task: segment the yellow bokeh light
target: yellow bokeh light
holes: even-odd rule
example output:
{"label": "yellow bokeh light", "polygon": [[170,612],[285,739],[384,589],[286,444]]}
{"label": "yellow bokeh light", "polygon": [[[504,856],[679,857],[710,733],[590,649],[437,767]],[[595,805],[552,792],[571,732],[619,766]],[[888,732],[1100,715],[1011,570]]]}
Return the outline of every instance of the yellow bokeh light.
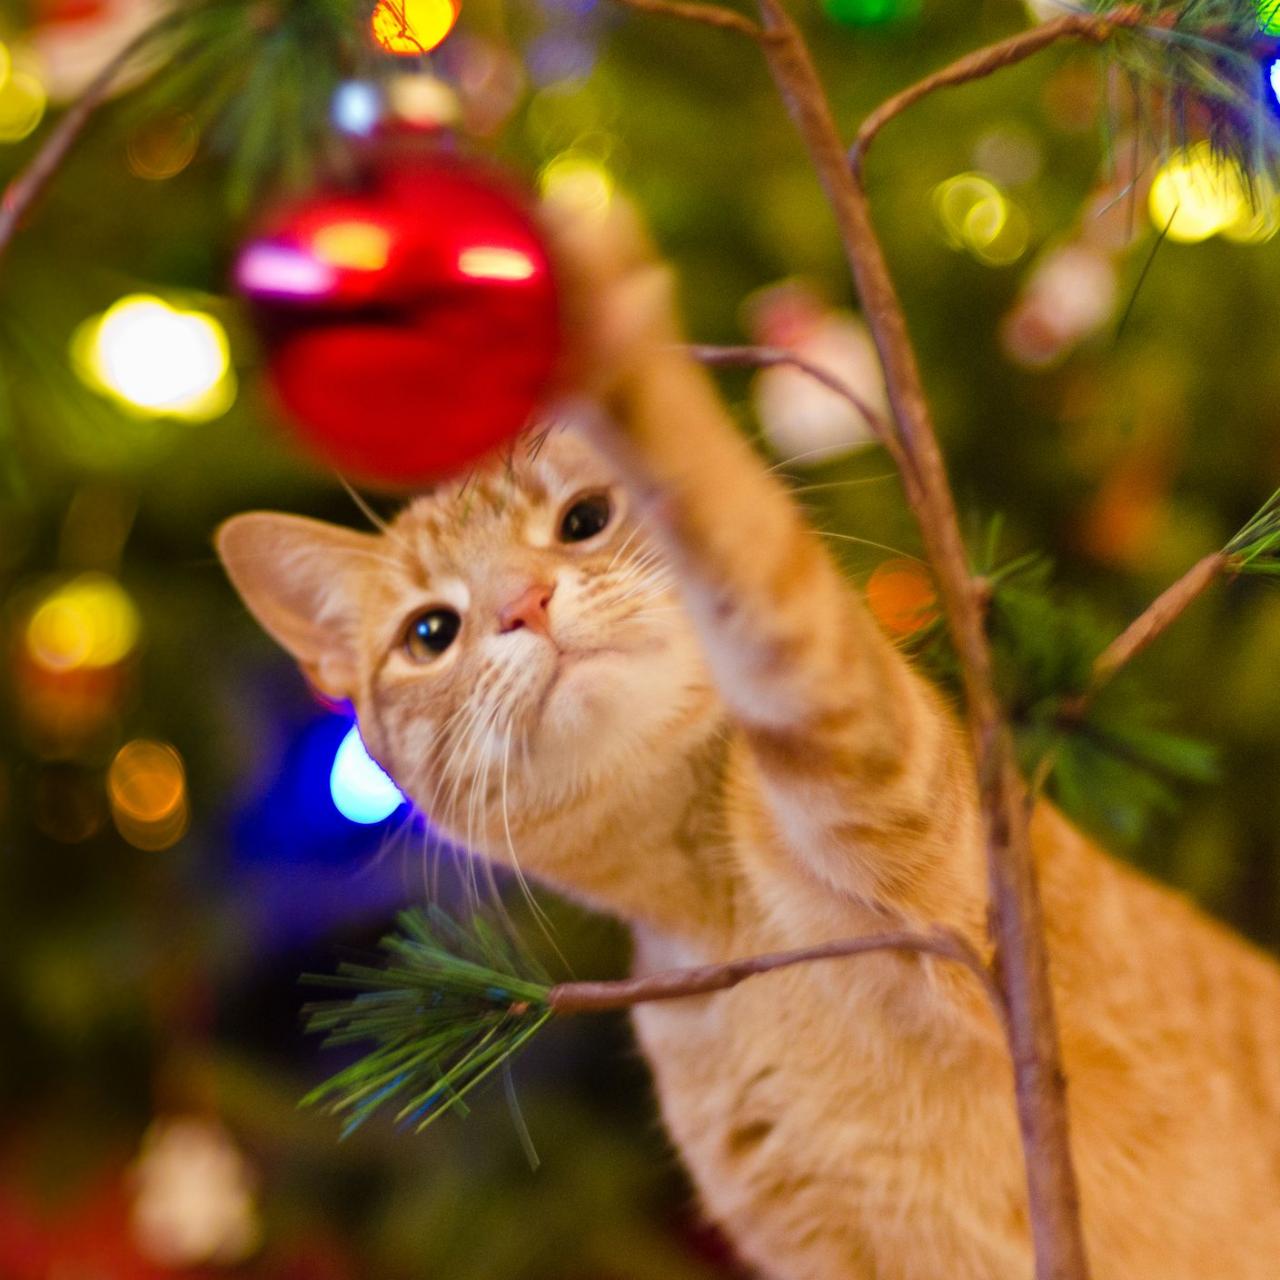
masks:
{"label": "yellow bokeh light", "polygon": [[1030,223],[1021,208],[1007,197],[995,183],[978,173],[963,173],[955,176],[938,185],[933,192],[933,202],[948,244],[954,249],[967,251],[986,265],[1000,266],[1012,264],[1026,251],[1030,238]]}
{"label": "yellow bokeh light", "polygon": [[544,166],[539,175],[539,188],[544,199],[580,213],[600,213],[607,209],[613,196],[614,184],[609,171],[598,161],[580,153],[569,151],[556,157]]}
{"label": "yellow bokeh light", "polygon": [[73,363],[83,380],[141,417],[173,417],[195,421],[209,420],[227,411],[234,399],[236,387],[225,330],[214,318],[198,311],[182,311],[154,296],[138,294],[124,297],[101,315],[86,322],[75,332],[71,347]]}
{"label": "yellow bokeh light", "polygon": [[1249,218],[1253,212],[1248,187],[1238,165],[1228,158],[1215,154],[1206,141],[1180,150],[1163,165],[1152,183],[1149,199],[1149,210],[1153,225],[1170,239],[1182,243],[1201,242]]}
{"label": "yellow bokeh light", "polygon": [[113,579],[99,574],[85,574],[57,589],[38,606],[29,619],[26,630],[26,644],[33,660],[45,669],[59,672],[85,668],[110,667],[123,660],[136,646],[140,632],[140,620],[131,599]]}
{"label": "yellow bokeh light", "polygon": [[994,183],[979,174],[963,173],[946,180],[933,189],[933,203],[948,242],[954,249],[968,248],[965,230],[966,223],[975,210],[986,204],[998,209],[1003,204],[1003,197]]}
{"label": "yellow bokeh light", "polygon": [[7,81],[12,70],[12,55],[7,45],[0,41],[0,88],[2,88]]}
{"label": "yellow bokeh light", "polygon": [[995,267],[1010,265],[1019,260],[1027,250],[1030,240],[1030,226],[1027,216],[1017,204],[1006,201],[1001,209],[999,219],[993,218],[990,212],[980,213],[984,206],[976,206],[966,221],[969,249],[980,262]]}
{"label": "yellow bokeh light", "polygon": [[175,748],[165,743],[137,738],[120,748],[110,765],[107,777],[107,788],[113,819],[120,834],[138,849],[151,850],[167,849],[184,834],[189,820],[185,771],[181,757]]}
{"label": "yellow bokeh light", "polygon": [[350,220],[330,224],[315,232],[311,238],[312,248],[316,255],[330,265],[341,268],[376,272],[386,266],[390,255],[391,237],[386,229],[369,222]]}
{"label": "yellow bokeh light", "polygon": [[458,16],[458,10],[450,0],[379,0],[371,16],[371,30],[374,40],[387,52],[403,56],[412,56],[426,53],[438,46],[450,32]]}
{"label": "yellow bokeh light", "polygon": [[1255,180],[1249,198],[1245,202],[1239,216],[1223,228],[1221,233],[1224,238],[1237,243],[1258,244],[1271,240],[1280,230],[1280,197],[1271,181],[1264,177]]}
{"label": "yellow bokeh light", "polygon": [[[24,71],[11,71],[0,84],[0,142],[16,142],[28,136],[42,120],[47,103],[47,96],[41,83],[34,75]],[[8,72],[7,50],[5,64]]]}

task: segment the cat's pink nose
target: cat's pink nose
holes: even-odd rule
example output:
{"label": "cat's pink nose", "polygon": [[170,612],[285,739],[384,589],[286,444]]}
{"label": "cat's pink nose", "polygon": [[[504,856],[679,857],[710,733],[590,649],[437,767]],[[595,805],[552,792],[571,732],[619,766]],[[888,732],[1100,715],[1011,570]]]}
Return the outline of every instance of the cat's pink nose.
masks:
{"label": "cat's pink nose", "polygon": [[505,633],[524,627],[538,634],[550,635],[550,627],[547,607],[554,593],[554,586],[535,583],[499,610],[499,630]]}

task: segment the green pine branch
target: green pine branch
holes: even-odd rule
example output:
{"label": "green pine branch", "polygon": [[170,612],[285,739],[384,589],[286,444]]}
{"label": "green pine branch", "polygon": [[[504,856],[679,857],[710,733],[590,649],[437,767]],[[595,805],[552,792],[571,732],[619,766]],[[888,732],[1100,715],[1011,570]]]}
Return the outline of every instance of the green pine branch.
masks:
{"label": "green pine branch", "polygon": [[[1162,152],[1205,137],[1219,153],[1234,160],[1253,179],[1274,172],[1280,159],[1280,129],[1271,102],[1266,68],[1280,49],[1280,43],[1268,29],[1268,4],[1273,4],[1280,15],[1280,0],[1189,0],[1171,5],[1165,0],[1137,0],[1136,8],[1149,11],[1150,20],[1115,32],[1108,44],[1113,59],[1159,104],[1153,114],[1135,102],[1137,118],[1158,128],[1153,143]],[[1106,0],[1082,0],[1082,4],[1063,6],[1102,17],[1119,6]]]}
{"label": "green pine branch", "polygon": [[303,982],[355,992],[348,998],[310,1004],[305,1010],[307,1030],[325,1034],[329,1047],[372,1042],[372,1050],[304,1096],[302,1105],[320,1105],[345,1119],[342,1135],[347,1136],[384,1105],[399,1103],[395,1121],[420,1131],[450,1110],[466,1111],[465,1097],[520,1050],[553,1015],[547,999],[551,986],[544,973],[494,923],[475,915],[463,926],[434,907],[403,912],[398,918],[399,932],[382,939],[383,964],[343,964],[335,976],[304,975]]}
{"label": "green pine branch", "polygon": [[[1012,727],[1019,764],[1026,776],[1042,780],[1047,794],[1074,820],[1114,842],[1134,843],[1158,814],[1174,812],[1187,785],[1208,783],[1216,777],[1215,752],[1206,744],[1163,727],[1164,710],[1131,681],[1118,681],[1095,693],[1093,687],[1095,663],[1112,636],[1083,603],[1059,601],[1052,590],[1050,562],[1036,554],[998,564],[999,521],[993,521],[973,569],[986,587],[986,625],[994,662],[996,688]],[[910,638],[908,649],[929,675],[946,688],[959,693],[959,669],[943,625],[937,621]]]}
{"label": "green pine branch", "polygon": [[334,91],[343,79],[357,72],[366,56],[363,20],[367,7],[358,0],[199,0],[165,19],[162,66],[131,97],[128,110],[141,116],[180,111],[190,112],[229,166],[225,188],[232,211],[242,214],[267,186],[301,187],[312,177],[317,159],[333,142],[328,113]]}

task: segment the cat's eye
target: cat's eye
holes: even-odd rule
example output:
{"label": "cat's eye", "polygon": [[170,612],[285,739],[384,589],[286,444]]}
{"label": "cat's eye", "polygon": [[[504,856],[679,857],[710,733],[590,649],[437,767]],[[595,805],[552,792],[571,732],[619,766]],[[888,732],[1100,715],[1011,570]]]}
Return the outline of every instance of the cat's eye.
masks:
{"label": "cat's eye", "polygon": [[409,624],[405,639],[405,648],[411,658],[418,662],[429,662],[443,654],[455,640],[461,628],[461,617],[454,609],[437,607],[417,615]]}
{"label": "cat's eye", "polygon": [[613,505],[607,492],[599,492],[578,497],[566,510],[561,520],[558,536],[562,542],[569,543],[583,542],[602,532],[608,525],[613,513]]}

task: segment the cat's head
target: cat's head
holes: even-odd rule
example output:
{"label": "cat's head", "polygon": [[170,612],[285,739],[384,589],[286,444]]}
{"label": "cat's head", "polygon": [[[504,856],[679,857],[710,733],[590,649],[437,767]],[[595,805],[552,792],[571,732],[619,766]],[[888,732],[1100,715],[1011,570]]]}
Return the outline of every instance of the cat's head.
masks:
{"label": "cat's head", "polygon": [[286,514],[251,513],[232,518],[217,533],[217,548],[234,584],[263,627],[292,654],[320,692],[354,702],[367,745],[427,816],[462,838],[502,787],[507,803],[550,803],[568,790],[652,772],[661,759],[710,733],[717,714],[708,676],[668,569],[628,507],[627,496],[596,451],[576,436],[557,429],[408,505],[386,530],[370,535]]}

